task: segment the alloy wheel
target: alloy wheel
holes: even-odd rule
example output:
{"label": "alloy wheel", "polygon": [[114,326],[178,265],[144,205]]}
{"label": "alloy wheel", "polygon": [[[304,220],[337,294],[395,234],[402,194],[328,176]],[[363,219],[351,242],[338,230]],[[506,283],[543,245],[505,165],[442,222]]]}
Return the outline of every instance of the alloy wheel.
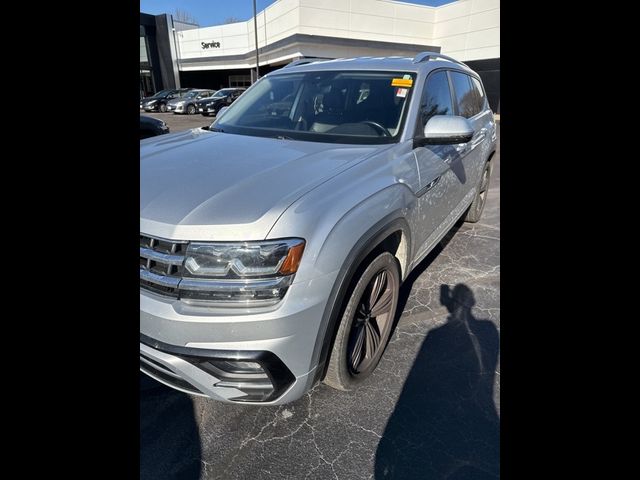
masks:
{"label": "alloy wheel", "polygon": [[347,359],[349,370],[352,375],[365,374],[376,365],[380,353],[384,350],[386,341],[393,322],[393,310],[395,291],[397,287],[394,276],[389,274],[387,270],[383,269],[374,276],[367,287],[357,307],[350,334]]}

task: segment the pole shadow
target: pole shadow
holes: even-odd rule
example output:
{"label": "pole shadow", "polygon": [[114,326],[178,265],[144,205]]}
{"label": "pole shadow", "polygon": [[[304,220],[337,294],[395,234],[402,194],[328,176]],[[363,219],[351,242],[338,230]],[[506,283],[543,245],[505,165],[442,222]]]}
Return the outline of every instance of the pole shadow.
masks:
{"label": "pole shadow", "polygon": [[201,447],[199,434],[194,415],[193,402],[189,395],[163,385],[140,372],[140,480],[182,479],[186,480],[199,479],[201,471]]}
{"label": "pole shadow", "polygon": [[458,283],[452,290],[447,284],[440,287],[440,301],[450,311],[446,323],[430,331],[421,346],[377,449],[375,467],[375,479],[483,480],[499,478],[499,437],[500,420],[493,401],[493,386],[499,351],[499,334],[493,322],[474,318],[471,311],[475,301],[473,293],[469,287]]}

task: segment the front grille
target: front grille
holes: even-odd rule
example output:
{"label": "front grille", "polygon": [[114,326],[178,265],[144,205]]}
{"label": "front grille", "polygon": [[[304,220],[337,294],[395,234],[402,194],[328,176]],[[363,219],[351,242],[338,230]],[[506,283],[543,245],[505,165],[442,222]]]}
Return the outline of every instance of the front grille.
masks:
{"label": "front grille", "polygon": [[178,284],[182,276],[182,265],[187,246],[187,242],[178,242],[155,238],[150,236],[140,235],[140,284],[141,288],[157,293],[174,297],[178,297]]}

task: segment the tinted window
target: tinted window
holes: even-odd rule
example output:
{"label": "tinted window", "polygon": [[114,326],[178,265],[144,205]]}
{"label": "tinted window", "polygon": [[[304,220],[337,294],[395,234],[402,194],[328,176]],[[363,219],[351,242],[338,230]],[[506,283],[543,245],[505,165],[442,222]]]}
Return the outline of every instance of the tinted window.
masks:
{"label": "tinted window", "polygon": [[477,112],[483,111],[485,107],[485,95],[480,81],[474,77],[471,77],[473,87],[476,97]]}
{"label": "tinted window", "polygon": [[476,99],[474,91],[472,87],[471,80],[468,75],[457,72],[450,72],[457,101],[458,115],[469,118],[478,113]]}
{"label": "tinted window", "polygon": [[419,119],[416,134],[421,136],[428,120],[435,115],[453,115],[453,108],[450,90],[446,72],[442,71],[431,74],[428,78],[422,95]]}

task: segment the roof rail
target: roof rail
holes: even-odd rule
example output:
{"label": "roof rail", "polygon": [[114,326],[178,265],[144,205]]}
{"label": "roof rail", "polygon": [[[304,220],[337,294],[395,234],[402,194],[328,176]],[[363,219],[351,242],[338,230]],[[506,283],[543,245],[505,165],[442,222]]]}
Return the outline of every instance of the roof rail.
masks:
{"label": "roof rail", "polygon": [[287,68],[297,66],[308,64],[320,61],[324,61],[327,59],[313,58],[304,58],[297,60],[290,63],[284,66],[283,68]]}
{"label": "roof rail", "polygon": [[433,59],[441,59],[453,62],[469,68],[466,64],[451,57],[435,52],[430,51],[426,51],[417,54],[414,58],[412,62],[413,64],[424,62]]}

